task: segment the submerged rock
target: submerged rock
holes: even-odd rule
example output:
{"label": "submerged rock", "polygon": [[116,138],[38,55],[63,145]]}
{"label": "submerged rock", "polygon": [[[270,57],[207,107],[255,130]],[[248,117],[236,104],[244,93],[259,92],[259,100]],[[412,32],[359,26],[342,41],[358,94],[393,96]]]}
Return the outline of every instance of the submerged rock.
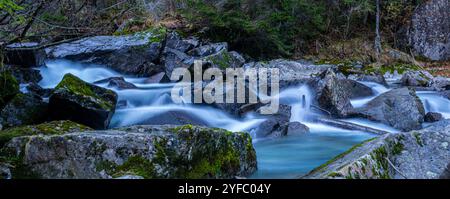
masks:
{"label": "submerged rock", "polygon": [[359,179],[429,179],[438,178],[445,175],[447,167],[450,161],[450,147],[447,146],[450,139],[450,120],[446,120],[434,124],[426,129],[404,133],[392,134],[388,134],[381,137],[369,140],[361,144],[357,145],[348,151],[340,155],[309,173],[305,178],[336,178]]}
{"label": "submerged rock", "polygon": [[[254,130],[256,137],[261,138],[267,138],[265,137],[275,138],[285,136],[288,134],[289,121],[291,116],[291,106],[285,105],[280,105],[277,113],[269,116],[269,118],[256,127]],[[259,114],[260,110],[260,109],[256,110]]]}
{"label": "submerged rock", "polygon": [[50,58],[61,58],[98,64],[103,64],[123,74],[141,76],[149,76],[161,71],[161,68],[154,63],[158,62],[162,49],[162,42],[165,36],[165,33],[154,31],[152,33],[118,36],[98,36],[85,38],[80,40],[62,44],[44,49]]}
{"label": "submerged rock", "polygon": [[450,2],[447,0],[431,0],[423,3],[414,11],[411,21],[411,23],[408,34],[409,45],[412,47],[416,54],[420,55],[432,60],[450,60],[450,34],[448,34],[450,31]]}
{"label": "submerged rock", "polygon": [[252,144],[252,138],[246,133],[236,133],[214,128],[206,128],[187,125],[188,126],[138,126],[123,128],[115,130],[86,132],[49,136],[30,136],[15,138],[9,142],[5,148],[4,153],[14,167],[12,174],[12,178],[25,178],[29,177],[38,178],[116,178],[129,175],[134,176],[140,176],[147,179],[154,178],[186,178],[190,179],[203,178],[232,178],[236,176],[248,176],[256,170],[256,154]]}
{"label": "submerged rock", "polygon": [[309,133],[309,127],[299,122],[289,122],[288,124],[287,135],[303,135]]}
{"label": "submerged rock", "polygon": [[0,71],[0,90],[1,88],[0,97],[0,109],[2,109],[8,102],[10,100],[18,93],[19,93],[19,84],[18,82],[11,73],[10,71]]}
{"label": "submerged rock", "polygon": [[71,120],[91,127],[97,129],[104,129],[108,127],[111,118],[114,113],[118,97],[116,93],[110,90],[87,83],[72,74],[66,74],[61,82],[56,87],[50,98],[49,105],[50,116],[56,120]]}
{"label": "submerged rock", "polygon": [[444,119],[442,115],[443,114],[433,112],[429,112],[425,115],[424,120],[426,122],[430,122],[430,123],[439,121],[443,119]]}
{"label": "submerged rock", "polygon": [[389,125],[395,128],[403,131],[407,131],[421,129],[424,121],[425,111],[423,105],[413,89],[403,88],[395,89],[388,92],[384,93],[372,100],[363,107],[354,110],[358,116],[360,116]]}
{"label": "submerged rock", "polygon": [[137,87],[133,84],[129,82],[128,82],[122,77],[112,77],[108,78],[94,82],[94,84],[107,84],[108,87],[112,87],[116,88],[120,90],[129,89],[136,89]]}
{"label": "submerged rock", "polygon": [[48,117],[48,103],[43,102],[41,98],[37,96],[30,94],[17,94],[3,109],[0,113],[0,118],[0,123],[6,128],[23,125],[37,124],[45,121]]}

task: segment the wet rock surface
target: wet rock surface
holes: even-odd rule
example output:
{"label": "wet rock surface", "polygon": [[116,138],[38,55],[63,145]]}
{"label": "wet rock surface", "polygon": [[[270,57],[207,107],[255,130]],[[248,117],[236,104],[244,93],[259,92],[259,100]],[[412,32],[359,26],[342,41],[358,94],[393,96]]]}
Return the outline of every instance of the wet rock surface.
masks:
{"label": "wet rock surface", "polygon": [[49,100],[49,110],[51,118],[55,120],[71,120],[91,127],[97,129],[104,129],[108,127],[112,116],[114,113],[118,97],[116,93],[110,90],[87,83],[76,77],[71,74],[66,74],[61,82],[56,87]]}
{"label": "wet rock surface", "polygon": [[372,100],[363,107],[361,108],[355,109],[353,114],[386,124],[403,131],[407,131],[421,129],[424,121],[425,111],[422,103],[415,93],[414,89],[402,88],[398,89],[394,89],[388,92],[384,93]]}
{"label": "wet rock surface", "polygon": [[426,2],[425,2],[416,9],[413,15],[408,36],[409,41],[409,45],[413,47],[414,51],[418,54],[432,60],[450,60],[450,35],[448,34],[450,31],[450,11],[450,2],[447,0],[431,0]]}
{"label": "wet rock surface", "polygon": [[32,176],[36,178],[100,178],[105,179],[127,176],[138,176],[149,179],[154,178],[231,178],[237,176],[247,176],[256,170],[256,155],[251,142],[251,137],[245,133],[234,133],[219,129],[204,128],[189,125],[185,126],[136,126],[106,131],[98,131],[71,133],[62,135],[17,137],[10,141],[5,148],[4,153],[11,164],[15,166],[12,172],[12,178],[24,178]]}
{"label": "wet rock surface", "polygon": [[444,120],[422,130],[396,134],[389,134],[375,139],[369,140],[359,145],[340,155],[306,175],[305,178],[336,178],[359,179],[433,179],[448,176],[447,166],[450,161],[450,149],[448,145],[450,137],[450,120]]}

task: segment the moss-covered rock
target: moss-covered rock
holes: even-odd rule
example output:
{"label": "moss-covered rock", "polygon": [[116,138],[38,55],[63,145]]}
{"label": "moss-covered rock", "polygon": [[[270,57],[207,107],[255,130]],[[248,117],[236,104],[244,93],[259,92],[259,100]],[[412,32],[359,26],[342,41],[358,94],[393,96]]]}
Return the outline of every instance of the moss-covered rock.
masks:
{"label": "moss-covered rock", "polygon": [[12,72],[8,71],[4,70],[5,71],[0,70],[0,91],[1,89],[0,96],[0,109],[1,109],[5,106],[7,102],[13,98],[18,92],[19,94],[19,86],[18,82],[11,73]]}
{"label": "moss-covered rock", "polygon": [[114,113],[118,97],[116,93],[110,90],[87,83],[72,74],[66,74],[61,82],[56,87],[50,98],[49,107],[51,118],[58,120],[71,120],[98,129],[104,129],[108,127],[111,118]]}
{"label": "moss-covered rock", "polygon": [[3,109],[0,113],[0,117],[4,119],[0,119],[0,123],[6,128],[23,125],[27,125],[36,124],[43,122],[47,119],[48,115],[48,104],[42,101],[40,97],[30,94],[17,94]]}
{"label": "moss-covered rock", "polygon": [[36,125],[29,125],[6,129],[0,132],[0,148],[12,139],[16,137],[24,136],[39,135],[60,135],[68,133],[85,131],[93,129],[86,126],[70,121],[51,121],[53,122],[44,123]]}
{"label": "moss-covered rock", "polygon": [[[248,133],[235,133],[220,129],[187,125],[185,126],[136,126],[106,131],[94,131],[51,136],[47,135],[21,137],[11,140],[3,150],[7,155],[6,157],[22,168],[20,178],[117,178],[123,176],[140,176],[148,179],[153,178],[233,178],[237,176],[247,176],[256,170],[256,155],[251,138]],[[13,174],[13,179],[18,177]]]}
{"label": "moss-covered rock", "polygon": [[448,141],[450,138],[450,120],[446,120],[434,124],[426,129],[404,133],[388,134],[378,138],[369,140],[352,148],[348,151],[334,158],[325,164],[313,170],[304,178],[336,178],[359,179],[424,179],[437,178],[445,172],[450,159],[450,155],[448,147]]}

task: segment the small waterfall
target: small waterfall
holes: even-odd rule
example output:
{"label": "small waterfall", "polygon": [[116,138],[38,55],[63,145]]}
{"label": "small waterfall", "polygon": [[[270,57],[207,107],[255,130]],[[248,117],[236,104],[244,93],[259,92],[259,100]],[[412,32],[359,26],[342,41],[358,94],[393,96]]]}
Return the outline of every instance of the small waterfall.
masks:
{"label": "small waterfall", "polygon": [[418,91],[417,94],[418,96],[421,100],[424,106],[426,112],[434,112],[441,113],[445,119],[450,119],[450,100],[442,96],[436,92],[430,91]]}
{"label": "small waterfall", "polygon": [[354,108],[358,108],[362,107],[369,102],[378,96],[382,94],[391,90],[380,84],[372,82],[359,81],[359,83],[363,84],[371,88],[374,94],[374,96],[351,100],[351,103]]}
{"label": "small waterfall", "polygon": [[282,104],[286,104],[291,106],[291,116],[290,121],[293,122],[295,121],[300,122],[304,122],[308,120],[311,115],[311,110],[310,110],[313,98],[313,95],[311,91],[308,86],[304,85],[303,85],[299,87],[289,88],[281,92],[279,98],[280,96],[280,103]]}

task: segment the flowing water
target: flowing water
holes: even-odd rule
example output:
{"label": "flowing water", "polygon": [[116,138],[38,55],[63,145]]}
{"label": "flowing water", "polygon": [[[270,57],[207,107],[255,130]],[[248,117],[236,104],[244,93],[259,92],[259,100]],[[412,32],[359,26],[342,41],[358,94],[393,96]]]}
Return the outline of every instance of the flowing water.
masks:
{"label": "flowing water", "polygon": [[[313,112],[309,109],[313,99],[313,94],[306,85],[284,89],[279,95],[281,103],[293,106],[290,121],[298,121],[307,125],[310,129],[311,133],[300,136],[289,136],[278,139],[264,139],[260,140],[254,139],[254,145],[257,153],[258,165],[258,170],[251,178],[296,178],[322,164],[355,145],[375,136],[364,132],[345,130],[311,122],[316,117],[321,115]],[[249,114],[241,118],[234,117],[221,110],[208,106],[201,106],[189,104],[174,104],[170,97],[170,91],[174,84],[145,84],[145,78],[136,78],[124,76],[125,80],[136,85],[138,89],[122,90],[110,88],[118,93],[119,99],[119,104],[111,122],[111,128],[138,124],[150,124],[155,121],[159,122],[165,115],[173,113],[181,114],[198,123],[213,127],[218,127],[233,131],[248,131],[265,121],[264,117]],[[85,64],[63,60],[49,60],[44,67],[39,68],[43,79],[39,84],[45,88],[54,88],[66,73],[71,73],[88,82],[93,82],[110,77],[122,76],[121,74],[99,65]],[[448,100],[438,98],[434,93],[420,93],[419,95],[426,105],[426,110],[446,113],[446,117],[450,116],[450,108],[438,106],[442,103],[449,104]],[[363,99],[352,100],[352,104],[357,107],[363,105],[378,95],[389,90],[378,84],[367,82],[361,82],[373,89],[375,96]],[[348,121],[382,129],[386,129],[393,132],[396,130],[381,124],[362,120],[354,119]],[[97,85],[107,87],[106,83]]]}

